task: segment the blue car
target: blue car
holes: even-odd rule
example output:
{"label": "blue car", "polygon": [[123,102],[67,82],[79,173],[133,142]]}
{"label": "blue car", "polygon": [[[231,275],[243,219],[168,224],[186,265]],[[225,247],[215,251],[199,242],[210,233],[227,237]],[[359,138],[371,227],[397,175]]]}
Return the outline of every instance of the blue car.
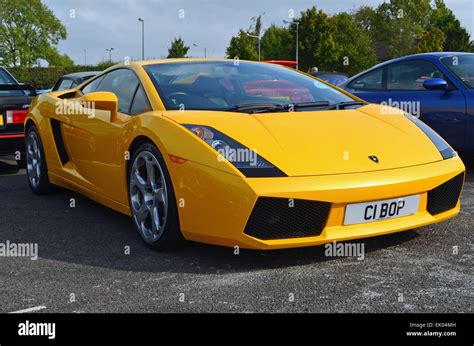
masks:
{"label": "blue car", "polygon": [[458,150],[470,153],[474,153],[474,54],[450,52],[427,53],[408,56],[391,60],[375,66],[343,82],[340,87],[369,102],[385,104],[399,108],[418,117],[440,134],[453,147]]}

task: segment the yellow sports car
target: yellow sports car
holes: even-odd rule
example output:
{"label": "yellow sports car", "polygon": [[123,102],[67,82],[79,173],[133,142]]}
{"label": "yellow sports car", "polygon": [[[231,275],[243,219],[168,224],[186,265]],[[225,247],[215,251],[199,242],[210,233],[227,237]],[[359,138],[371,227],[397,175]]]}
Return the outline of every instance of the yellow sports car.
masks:
{"label": "yellow sports car", "polygon": [[132,217],[143,240],[153,248],[170,248],[181,244],[184,239],[213,244],[259,249],[271,249],[307,246],[392,233],[443,221],[458,214],[465,167],[453,149],[431,129],[417,118],[390,107],[368,103],[311,76],[279,65],[235,60],[170,59],[130,63],[112,67],[76,88],[37,96],[32,103],[25,124],[27,151],[27,177],[33,193],[44,194],[54,185],[74,190],[100,203]]}

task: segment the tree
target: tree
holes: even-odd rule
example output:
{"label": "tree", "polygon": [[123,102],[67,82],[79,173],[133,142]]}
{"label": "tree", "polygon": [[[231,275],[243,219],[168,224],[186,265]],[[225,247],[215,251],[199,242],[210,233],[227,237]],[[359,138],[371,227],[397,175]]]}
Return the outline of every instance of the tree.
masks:
{"label": "tree", "polygon": [[385,60],[415,53],[433,51],[474,51],[474,44],[470,39],[469,33],[463,28],[451,10],[447,8],[443,0],[399,0],[391,0],[381,4],[375,9],[365,6],[358,9],[355,13],[355,17],[364,31],[369,34],[376,47],[378,60]]}
{"label": "tree", "polygon": [[[313,7],[301,13],[299,29],[299,66],[301,70],[307,70],[311,67],[316,66],[321,70],[326,70],[331,69],[338,64],[338,55],[336,47],[335,32],[335,28],[328,15],[322,11]],[[290,27],[291,32],[296,38],[296,24],[292,23]]]}
{"label": "tree", "polygon": [[440,30],[445,34],[445,41],[443,47],[443,51],[474,51],[474,44],[470,39],[470,35],[461,25],[460,21],[455,16],[453,12],[445,6],[444,0],[435,0],[435,8],[432,14],[431,26]]}
{"label": "tree", "polygon": [[8,66],[12,66],[18,64],[25,67],[29,67],[36,63],[37,59],[43,59],[47,60],[48,56],[60,40],[66,39],[67,35],[66,29],[59,20],[49,8],[42,4],[40,0],[0,0],[0,48],[3,58],[3,63]]}
{"label": "tree", "polygon": [[295,59],[295,49],[294,45],[295,39],[292,34],[288,28],[279,27],[273,24],[266,30],[262,37],[261,42],[261,49],[267,60],[291,60]]}
{"label": "tree", "polygon": [[439,52],[443,51],[443,47],[445,43],[446,39],[445,34],[439,28],[434,28],[430,31],[424,33],[419,42],[416,48],[416,53],[435,52]]}
{"label": "tree", "polygon": [[333,70],[344,72],[352,75],[371,67],[377,63],[377,59],[373,41],[367,33],[362,30],[355,18],[346,12],[342,12],[330,18],[335,29],[334,34],[334,38],[336,43],[337,59],[337,63],[330,68]]}
{"label": "tree", "polygon": [[[251,18],[253,19],[253,24],[247,30],[241,29],[239,30],[238,34],[232,37],[229,45],[226,50],[227,57],[232,59],[237,57],[237,58],[245,60],[258,60],[258,42],[256,38],[248,36],[250,35],[257,36],[261,36],[262,21],[261,16]],[[264,54],[261,54],[262,61]]]}
{"label": "tree", "polygon": [[171,45],[168,50],[168,54],[167,58],[186,58],[186,56],[189,50],[189,47],[185,45],[185,44],[184,40],[180,37],[179,38],[175,38],[171,43]]}
{"label": "tree", "polygon": [[56,48],[52,47],[45,54],[45,60],[48,61],[49,66],[56,67],[65,67],[74,66],[74,61],[66,54],[61,54]]}
{"label": "tree", "polygon": [[249,37],[247,32],[240,28],[238,35],[232,37],[229,45],[226,50],[227,57],[232,59],[237,57],[237,58],[245,60],[258,60],[258,51],[255,47],[254,41],[253,43],[254,38]]}

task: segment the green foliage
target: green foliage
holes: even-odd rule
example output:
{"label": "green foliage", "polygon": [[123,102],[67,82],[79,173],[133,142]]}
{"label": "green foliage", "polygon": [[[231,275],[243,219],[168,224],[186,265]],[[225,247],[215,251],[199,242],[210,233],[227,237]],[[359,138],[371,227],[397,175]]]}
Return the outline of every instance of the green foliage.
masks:
{"label": "green foliage", "polygon": [[[299,59],[299,69],[306,70],[316,65],[321,70],[325,70],[332,69],[332,67],[338,65],[338,57],[337,46],[335,38],[335,34],[336,30],[329,16],[321,10],[317,10],[315,6],[301,13],[299,29],[299,44],[300,48]],[[290,29],[296,38],[296,24],[291,24]]]}
{"label": "green foliage", "polygon": [[347,13],[343,12],[332,17],[331,20],[335,30],[333,35],[336,43],[337,61],[335,65],[326,67],[328,69],[343,72],[353,75],[370,67],[377,63],[377,59],[372,39],[362,29],[354,17]]}
{"label": "green foliage", "polygon": [[46,54],[46,59],[48,62],[49,66],[54,67],[63,67],[74,66],[74,62],[73,61],[67,54],[63,54],[59,53],[57,49],[53,47],[50,47],[52,48],[48,50]]}
{"label": "green foliage", "polygon": [[[232,37],[229,45],[226,51],[227,57],[232,59],[237,57],[243,60],[258,60],[258,40],[254,37],[250,37],[249,35],[257,36],[261,35],[262,24],[262,20],[261,16],[251,18],[253,19],[253,24],[246,30],[240,29],[237,35]],[[265,52],[261,46],[261,60],[265,60],[264,59]]]}
{"label": "green foliage", "polygon": [[446,37],[444,33],[438,28],[433,28],[431,31],[424,33],[419,42],[416,48],[416,53],[431,52],[438,52],[443,51],[443,47],[446,41]]}
{"label": "green foliage", "polygon": [[266,60],[295,60],[295,40],[292,34],[288,28],[279,27],[273,24],[267,29],[262,37],[261,42],[261,50],[264,55]]}
{"label": "green foliage", "polygon": [[443,46],[443,51],[474,51],[474,42],[471,41],[469,33],[461,25],[460,21],[455,16],[453,12],[445,6],[444,0],[435,0],[435,8],[432,13],[431,26],[440,30],[444,33],[446,39]]}
{"label": "green foliage", "polygon": [[243,60],[258,60],[258,51],[256,48],[254,43],[255,39],[247,35],[247,32],[241,29],[237,35],[232,37],[229,46],[226,51],[227,57],[232,59],[237,57]]}
{"label": "green foliage", "polygon": [[377,56],[379,60],[387,60],[395,57],[424,52],[449,51],[474,51],[474,45],[468,32],[463,28],[451,10],[447,8],[443,0],[436,0],[432,2],[428,0],[391,0],[381,4],[375,9],[365,6],[358,9],[354,15],[360,26],[371,38],[377,48]]}
{"label": "green foliage", "polygon": [[77,72],[94,71],[101,71],[101,69],[95,66],[71,66],[69,67],[34,67],[28,68],[20,67],[8,68],[8,71],[20,82],[32,85],[33,86],[38,89],[47,89],[52,87],[60,77],[66,74]]}
{"label": "green foliage", "polygon": [[186,58],[186,56],[190,48],[186,46],[184,41],[180,36],[179,38],[175,38],[172,42],[170,47],[168,50],[168,54],[167,58]]}
{"label": "green foliage", "polygon": [[[314,7],[301,13],[299,20],[299,68],[304,71],[316,65],[321,70],[338,71],[347,72],[353,74],[371,66],[376,63],[376,57],[371,38],[358,24],[358,23],[350,14],[344,13],[331,17]],[[262,60],[294,60],[296,56],[296,23],[292,23],[289,28],[272,25],[266,30],[261,39],[261,46]],[[248,30],[240,29],[237,35],[232,37],[227,52],[228,58],[238,57],[247,60],[258,60],[257,40],[247,35],[258,35],[262,26],[261,17],[257,17],[254,24]]]}
{"label": "green foliage", "polygon": [[36,63],[38,59],[51,59],[55,63],[68,63],[68,58],[65,56],[59,57],[59,54],[52,54],[54,48],[60,40],[66,39],[67,35],[66,29],[50,9],[43,5],[40,0],[0,0],[0,49],[3,59],[3,64],[7,66],[13,66],[18,63],[22,66],[29,67]]}
{"label": "green foliage", "polygon": [[106,61],[96,64],[94,70],[101,71],[106,69],[119,63],[120,62],[115,62]]}

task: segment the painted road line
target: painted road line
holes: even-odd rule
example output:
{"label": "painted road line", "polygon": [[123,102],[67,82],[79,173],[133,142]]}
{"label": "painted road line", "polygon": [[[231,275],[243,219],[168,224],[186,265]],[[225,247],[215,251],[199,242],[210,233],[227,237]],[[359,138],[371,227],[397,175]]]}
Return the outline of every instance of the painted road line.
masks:
{"label": "painted road line", "polygon": [[37,306],[35,307],[29,308],[12,312],[9,313],[29,313],[41,310],[46,309],[46,306]]}

